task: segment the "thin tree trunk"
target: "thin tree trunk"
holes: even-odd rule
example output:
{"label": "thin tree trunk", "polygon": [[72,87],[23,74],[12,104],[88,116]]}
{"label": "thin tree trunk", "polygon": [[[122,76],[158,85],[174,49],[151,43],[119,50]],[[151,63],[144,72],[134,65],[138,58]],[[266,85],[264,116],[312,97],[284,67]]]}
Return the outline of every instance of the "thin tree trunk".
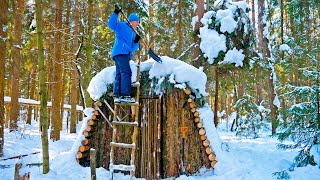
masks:
{"label": "thin tree trunk", "polygon": [[[93,0],[88,0],[88,36],[86,48],[86,55],[87,59],[86,62],[86,66],[85,81],[84,85],[86,88],[84,89],[88,89],[87,88],[92,77],[92,48],[93,50],[92,43],[92,39],[93,33],[92,35],[93,25]],[[91,107],[92,105],[92,100],[90,97],[88,92],[86,91],[85,90],[85,95],[86,107]]]}
{"label": "thin tree trunk", "polygon": [[57,0],[56,3],[56,14],[55,27],[57,31],[55,33],[54,55],[54,80],[53,89],[52,96],[53,94],[52,105],[52,124],[51,137],[53,141],[60,140],[60,133],[62,125],[61,108],[62,99],[61,99],[63,91],[62,88],[63,79],[62,75],[63,69],[63,63],[61,55],[62,48],[61,43],[62,38],[62,34],[60,31],[62,28],[62,16],[63,0]]}
{"label": "thin tree trunk", "polygon": [[204,63],[202,57],[201,59],[202,53],[200,49],[200,39],[198,36],[200,28],[200,21],[204,14],[204,0],[196,0],[197,7],[196,10],[196,14],[198,18],[198,20],[195,24],[194,31],[195,34],[194,39],[195,47],[193,51],[194,56],[192,61],[192,65],[196,66],[194,67],[199,67],[203,66]]}
{"label": "thin tree trunk", "polygon": [[[269,64],[268,58],[269,59],[270,57],[270,51],[268,47],[269,40],[263,35],[264,29],[266,27],[266,23],[265,22],[262,18],[264,17],[265,9],[265,1],[263,0],[258,0],[258,5],[259,13],[258,17],[259,27],[258,25],[259,31],[259,43],[261,51],[263,55],[265,62],[265,63]],[[268,70],[269,74],[267,78],[269,88],[268,91],[269,101],[269,105],[271,110],[272,130],[272,134],[276,134],[277,122],[277,115],[276,117],[277,111],[277,106],[276,106],[274,101],[276,96],[275,91],[273,80],[273,79],[275,75],[274,69],[273,67],[269,67]],[[273,66],[270,62],[271,65],[268,66]]]}
{"label": "thin tree trunk", "polygon": [[40,90],[40,105],[41,103],[40,110],[40,119],[42,127],[41,137],[42,143],[43,165],[43,174],[47,174],[49,171],[49,154],[48,147],[48,126],[47,105],[47,97],[46,80],[46,76],[44,62],[45,60],[44,55],[43,42],[43,38],[42,27],[43,29],[42,20],[42,0],[35,0],[36,8],[36,17],[37,21],[36,22],[38,50],[38,70],[39,74]]}
{"label": "thin tree trunk", "polygon": [[214,123],[216,128],[217,128],[219,121],[218,122],[218,117],[217,112],[218,114],[218,107],[219,109],[218,105],[219,89],[219,70],[216,66],[215,73],[215,98],[214,102],[215,100],[214,105]]}
{"label": "thin tree trunk", "polygon": [[18,99],[20,92],[19,88],[20,72],[20,68],[21,54],[20,54],[22,46],[22,23],[24,16],[24,0],[17,0],[16,3],[14,13],[14,19],[13,36],[12,57],[12,68],[11,85],[10,92],[11,102],[10,107],[10,131],[14,131],[17,127],[17,120],[19,116],[19,108]]}
{"label": "thin tree trunk", "polygon": [[[64,52],[65,52],[62,59],[64,59],[64,62],[62,68],[63,66],[62,72],[63,70],[62,84],[61,103],[61,116],[63,121],[64,113],[64,107],[66,96],[65,98],[65,93],[69,92],[67,88],[66,90],[66,87],[69,87],[69,81],[66,79],[71,79],[67,77],[69,73],[70,69],[69,53],[70,51],[70,44],[68,40],[70,35],[70,14],[71,4],[70,0],[66,0],[66,4],[67,6],[65,20],[65,26],[62,28],[66,29],[64,35],[63,40],[65,41],[64,45]],[[66,127],[68,130],[68,120],[69,118],[67,116],[67,127]],[[62,122],[61,124],[61,131],[62,129]],[[70,101],[67,102],[70,104]]]}
{"label": "thin tree trunk", "polygon": [[182,53],[183,35],[183,31],[181,31],[182,27],[182,15],[183,17],[182,12],[183,4],[182,0],[179,0],[178,9],[178,22],[177,29],[178,35],[177,54],[179,57]]}
{"label": "thin tree trunk", "polygon": [[[263,73],[258,69],[254,72],[256,72],[256,83],[257,101],[256,101],[258,105],[261,103],[262,99],[262,87],[261,83],[262,77],[261,73]],[[256,21],[255,6],[255,2],[254,0],[250,1],[252,2],[252,7],[251,5],[252,13],[252,17],[253,33],[253,37],[256,38]],[[254,47],[256,47],[256,43],[255,42]]]}
{"label": "thin tree trunk", "polygon": [[[5,71],[6,51],[6,43],[7,33],[6,28],[0,28],[0,157],[4,156],[3,155],[4,135],[4,126],[5,118],[4,113],[5,115],[4,102],[5,80]],[[8,5],[9,4],[8,0],[2,0],[0,4],[0,27],[7,27],[8,19],[7,21]]]}
{"label": "thin tree trunk", "polygon": [[[76,66],[77,56],[77,54],[80,52],[77,52],[79,44],[79,40],[80,39],[76,38],[75,39],[73,47],[73,52],[75,52],[73,57],[73,61],[71,63],[71,88],[70,92],[71,110],[70,129],[70,133],[76,133],[77,114],[76,109],[78,93],[78,83],[77,85],[78,79],[78,75]],[[78,0],[75,0],[75,6],[74,21],[75,23],[74,36],[77,37],[79,36],[79,32],[80,30],[79,25],[80,27],[79,18],[79,13]]]}
{"label": "thin tree trunk", "polygon": [[[155,39],[154,41],[156,33],[156,32],[154,27],[152,26],[150,26],[149,32],[150,36],[149,40],[150,38],[149,44],[150,48],[155,49],[154,44],[155,46]],[[153,20],[155,19],[154,8],[153,6],[149,6],[149,14],[151,22],[155,22]],[[149,0],[149,4],[153,4],[154,2],[154,0]]]}
{"label": "thin tree trunk", "polygon": [[[29,99],[33,99],[35,98],[36,78],[37,73],[36,69],[37,67],[35,64],[33,68],[32,67],[31,77],[31,81],[30,85],[31,83],[30,88]],[[32,116],[32,111],[33,107],[31,106],[28,107],[27,119],[27,123],[30,124],[31,124]]]}

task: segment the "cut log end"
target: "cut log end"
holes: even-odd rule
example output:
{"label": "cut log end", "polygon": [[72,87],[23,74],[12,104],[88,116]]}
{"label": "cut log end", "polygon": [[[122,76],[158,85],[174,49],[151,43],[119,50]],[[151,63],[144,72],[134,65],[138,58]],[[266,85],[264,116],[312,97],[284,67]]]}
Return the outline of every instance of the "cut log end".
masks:
{"label": "cut log end", "polygon": [[91,126],[95,125],[95,122],[93,120],[89,120],[87,124]]}
{"label": "cut log end", "polygon": [[216,159],[216,155],[212,153],[211,154],[210,153],[208,157],[210,161],[215,161]]}
{"label": "cut log end", "polygon": [[210,141],[207,139],[203,141],[203,145],[206,147],[208,147],[210,145]]}
{"label": "cut log end", "polygon": [[191,103],[193,102],[193,99],[192,98],[188,98],[188,102]]}
{"label": "cut log end", "polygon": [[78,151],[77,155],[77,159],[79,159],[84,158],[88,156],[88,153],[85,153]]}
{"label": "cut log end", "polygon": [[196,111],[195,110],[194,115],[195,117],[199,117],[199,113]]}
{"label": "cut log end", "polygon": [[203,126],[203,123],[199,122],[198,124],[197,122],[197,127],[200,128],[204,127]]}
{"label": "cut log end", "polygon": [[202,141],[206,140],[208,138],[204,135],[201,135],[200,138]]}
{"label": "cut log end", "polygon": [[89,139],[86,139],[82,140],[81,144],[85,146],[85,145],[89,145],[90,141]]}
{"label": "cut log end", "polygon": [[83,134],[86,138],[89,138],[91,135],[91,133],[87,131],[84,131]]}
{"label": "cut log end", "polygon": [[89,132],[94,130],[94,127],[89,125],[88,125],[86,129],[86,131],[88,131]]}
{"label": "cut log end", "polygon": [[98,110],[95,110],[94,112],[94,116],[95,114],[96,116],[101,114],[100,113]]}
{"label": "cut log end", "polygon": [[102,102],[98,101],[97,104],[100,108],[102,106]]}
{"label": "cut log end", "polygon": [[199,123],[200,122],[200,118],[198,117],[197,117],[193,120],[197,123]]}
{"label": "cut log end", "polygon": [[80,146],[79,149],[80,152],[84,152],[89,150],[90,148],[90,146]]}
{"label": "cut log end", "polygon": [[[190,102],[189,106],[191,107],[189,108],[195,108],[196,107],[195,103],[191,102]],[[190,97],[190,99],[191,99],[191,98]]]}
{"label": "cut log end", "polygon": [[201,136],[206,134],[206,132],[204,128],[201,128],[199,131],[199,135]]}
{"label": "cut log end", "polygon": [[187,88],[186,90],[185,88],[185,92],[188,96],[189,95],[191,94],[191,90]]}
{"label": "cut log end", "polygon": [[[209,155],[213,152],[212,151],[211,147],[207,147],[206,150],[205,150],[207,155]],[[209,159],[210,159],[210,158],[209,157]]]}
{"label": "cut log end", "polygon": [[215,164],[216,166],[217,161],[215,160],[211,162],[211,167],[214,168]]}

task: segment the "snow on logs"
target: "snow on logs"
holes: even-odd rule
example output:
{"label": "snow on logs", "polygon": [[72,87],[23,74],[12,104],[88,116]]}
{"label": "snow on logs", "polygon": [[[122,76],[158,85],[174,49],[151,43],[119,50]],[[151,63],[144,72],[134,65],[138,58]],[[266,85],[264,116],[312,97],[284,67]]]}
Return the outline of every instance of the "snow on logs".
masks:
{"label": "snow on logs", "polygon": [[185,94],[189,95],[189,97],[187,101],[190,108],[191,113],[194,115],[194,121],[196,124],[199,130],[198,132],[202,141],[202,143],[205,148],[206,153],[210,162],[211,167],[212,167],[213,169],[217,162],[215,153],[212,149],[210,145],[210,141],[207,139],[206,132],[205,128],[204,128],[199,116],[199,112],[197,112],[196,108],[196,104],[194,101],[195,97],[191,95],[191,90],[187,88],[184,92],[185,92]]}
{"label": "snow on logs", "polygon": [[[76,161],[79,163],[87,161],[89,161],[89,157],[91,145],[91,139],[93,135],[93,134],[96,130],[96,126],[98,123],[99,118],[100,114],[98,110],[96,108],[91,118],[87,123],[87,127],[83,133],[83,134],[85,138],[86,139],[82,140],[81,145],[79,148],[77,155]],[[96,104],[99,106],[103,105],[102,104],[100,101]]]}

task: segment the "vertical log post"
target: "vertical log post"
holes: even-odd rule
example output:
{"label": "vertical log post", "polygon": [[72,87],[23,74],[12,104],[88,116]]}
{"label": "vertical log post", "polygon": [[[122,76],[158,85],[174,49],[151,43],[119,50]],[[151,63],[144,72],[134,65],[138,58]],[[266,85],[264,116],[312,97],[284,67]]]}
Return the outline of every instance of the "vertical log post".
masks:
{"label": "vertical log post", "polygon": [[91,175],[91,180],[96,180],[96,150],[92,148],[90,150],[90,159]]}

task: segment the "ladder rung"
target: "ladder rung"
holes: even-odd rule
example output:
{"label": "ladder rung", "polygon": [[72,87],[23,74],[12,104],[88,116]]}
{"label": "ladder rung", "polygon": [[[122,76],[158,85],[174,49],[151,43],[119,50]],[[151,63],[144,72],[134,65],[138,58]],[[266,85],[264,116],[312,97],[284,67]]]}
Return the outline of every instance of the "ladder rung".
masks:
{"label": "ladder rung", "polygon": [[131,122],[117,121],[113,121],[112,124],[115,125],[123,125],[134,126],[138,126],[138,122]]}
{"label": "ladder rung", "polygon": [[111,169],[125,171],[135,171],[135,165],[124,165],[122,164],[118,165],[114,165],[112,164],[111,166],[111,163],[109,168]]}
{"label": "ladder rung", "polygon": [[116,147],[130,148],[134,148],[137,146],[135,144],[131,144],[121,143],[110,142],[110,145]]}
{"label": "ladder rung", "polygon": [[139,103],[137,102],[133,103],[115,103],[115,105],[124,106],[139,106]]}

